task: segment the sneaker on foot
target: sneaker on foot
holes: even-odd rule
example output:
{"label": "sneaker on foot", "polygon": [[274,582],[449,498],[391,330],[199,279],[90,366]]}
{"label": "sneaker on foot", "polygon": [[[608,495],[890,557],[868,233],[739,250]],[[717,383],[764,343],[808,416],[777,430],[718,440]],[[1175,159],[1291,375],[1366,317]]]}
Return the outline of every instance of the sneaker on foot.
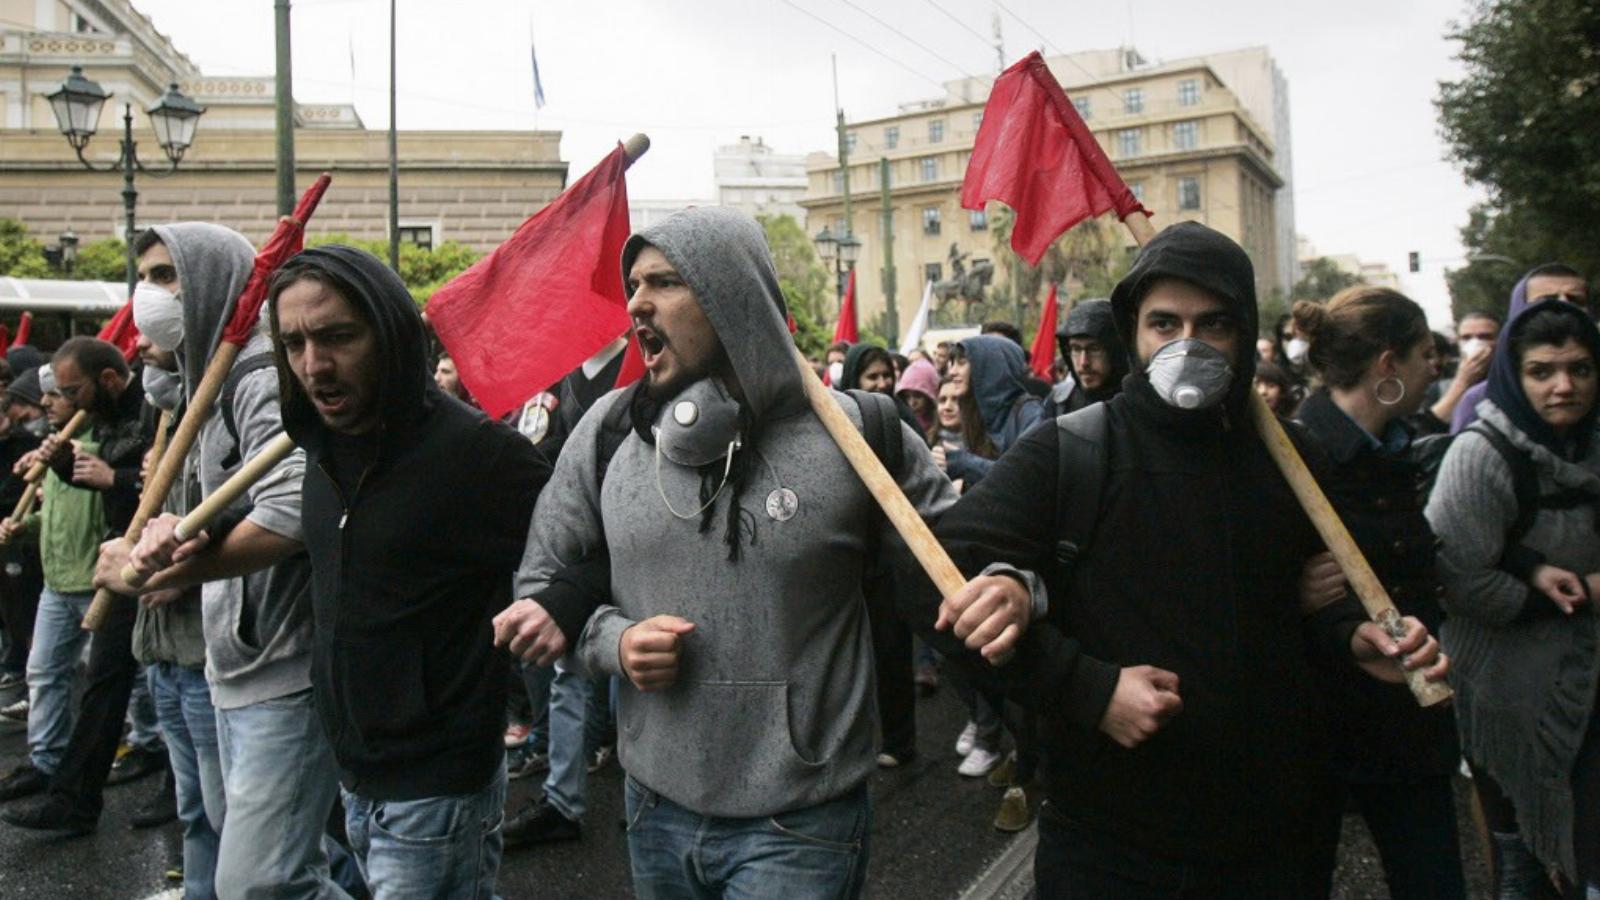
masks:
{"label": "sneaker on foot", "polygon": [[24,764],[14,768],[0,778],[0,803],[41,793],[47,788],[50,780],[48,775],[30,764]]}
{"label": "sneaker on foot", "polygon": [[504,746],[508,749],[514,748],[526,742],[531,732],[531,726],[523,723],[512,723],[504,733]]}
{"label": "sneaker on foot", "polygon": [[964,757],[971,753],[975,745],[977,734],[977,726],[975,722],[969,721],[959,735],[955,745],[955,751],[958,756]]}
{"label": "sneaker on foot", "polygon": [[21,672],[11,671],[0,673],[0,691],[25,684],[25,674]]}
{"label": "sneaker on foot", "polygon": [[505,849],[523,846],[576,840],[581,837],[581,826],[579,822],[568,818],[547,801],[542,800],[532,804],[507,821],[502,830]]}
{"label": "sneaker on foot", "polygon": [[968,777],[978,777],[986,774],[995,768],[1000,762],[1002,758],[999,753],[980,747],[975,747],[963,760],[957,770],[960,775]]}
{"label": "sneaker on foot", "polygon": [[132,782],[166,769],[169,764],[169,757],[164,748],[150,749],[139,747],[132,747],[125,753],[120,754],[113,763],[105,783],[110,786]]}
{"label": "sneaker on foot", "polygon": [[596,750],[588,763],[587,768],[588,773],[593,774],[606,767],[615,757],[615,747],[607,745]]}
{"label": "sneaker on foot", "polygon": [[0,710],[0,716],[13,721],[26,722],[29,714],[30,705],[28,698],[24,697]]}
{"label": "sneaker on foot", "polygon": [[51,795],[32,805],[8,810],[0,815],[0,820],[17,827],[32,830],[64,832],[72,836],[89,834],[95,830],[98,817],[75,808],[69,800],[57,795]]}
{"label": "sneaker on foot", "polygon": [[1025,791],[1020,787],[1010,787],[1005,793],[993,824],[997,830],[1010,833],[1021,831],[1029,825],[1032,818]]}
{"label": "sneaker on foot", "polygon": [[143,829],[159,827],[177,819],[177,809],[175,793],[175,778],[169,769],[156,793],[137,809],[130,821],[130,827],[134,829]]}

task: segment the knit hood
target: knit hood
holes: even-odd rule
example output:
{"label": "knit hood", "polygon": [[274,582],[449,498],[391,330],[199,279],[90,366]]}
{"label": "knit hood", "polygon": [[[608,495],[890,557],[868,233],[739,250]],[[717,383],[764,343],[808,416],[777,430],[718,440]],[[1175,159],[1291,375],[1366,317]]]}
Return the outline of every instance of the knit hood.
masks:
{"label": "knit hood", "polygon": [[[327,245],[303,251],[286,262],[282,271],[305,270],[319,272],[354,306],[374,332],[379,360],[378,393],[380,427],[384,433],[396,433],[415,421],[445,397],[432,380],[428,357],[428,343],[424,324],[413,299],[399,277],[374,255],[349,246]],[[289,369],[279,333],[278,296],[275,292],[268,301],[273,347],[279,371],[284,429],[304,447],[309,439],[324,437],[329,432],[299,381]]]}
{"label": "knit hood", "polygon": [[[1137,354],[1136,325],[1139,305],[1155,281],[1169,277],[1186,281],[1222,299],[1237,319],[1240,333],[1237,357],[1233,364],[1234,378],[1223,407],[1232,417],[1242,414],[1253,387],[1255,357],[1252,344],[1259,325],[1253,266],[1245,249],[1228,237],[1197,222],[1183,222],[1165,228],[1142,249],[1131,270],[1115,288],[1111,299],[1117,331],[1132,373],[1129,378],[1147,382]],[[1210,409],[1195,412],[1210,415]]]}
{"label": "knit hood", "polygon": [[[1582,458],[1588,451],[1600,407],[1600,401],[1569,432],[1570,440],[1560,439],[1529,402],[1520,380],[1520,363],[1510,345],[1535,314],[1553,314],[1571,317],[1581,323],[1580,338],[1596,361],[1600,363],[1600,334],[1584,310],[1576,305],[1560,302],[1528,305],[1525,301],[1502,330],[1498,339],[1486,383],[1485,395],[1513,425],[1530,439],[1562,458]],[[1520,292],[1525,288],[1525,280],[1517,285]]]}
{"label": "knit hood", "polygon": [[625,281],[640,251],[648,245],[660,250],[687,284],[712,325],[740,383],[749,414],[757,420],[793,414],[808,408],[794,356],[794,343],[787,327],[787,311],[772,258],[761,225],[744,213],[725,207],[694,207],[678,213],[630,237],[624,247],[621,262]]}
{"label": "knit hood", "polygon": [[958,342],[969,363],[969,386],[986,429],[991,435],[1000,433],[1017,399],[1027,393],[1023,381],[1028,370],[1026,357],[1022,349],[1013,340],[995,335],[979,335]]}
{"label": "knit hood", "polygon": [[[172,257],[179,279],[184,325],[184,338],[176,353],[185,398],[191,398],[203,376],[209,360],[221,342],[223,330],[253,269],[255,250],[243,235],[227,227],[204,221],[153,226],[153,230]],[[241,357],[266,350],[268,341],[258,331],[251,339]]]}
{"label": "knit hood", "polygon": [[940,379],[937,368],[928,360],[918,359],[909,364],[895,387],[896,396],[900,396],[907,392],[920,393],[936,403]]}

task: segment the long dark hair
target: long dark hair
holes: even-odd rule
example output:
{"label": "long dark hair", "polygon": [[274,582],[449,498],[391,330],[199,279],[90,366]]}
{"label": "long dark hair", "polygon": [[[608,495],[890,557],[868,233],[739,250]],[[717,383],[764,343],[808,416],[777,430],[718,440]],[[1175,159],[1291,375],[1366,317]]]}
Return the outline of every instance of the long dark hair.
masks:
{"label": "long dark hair", "polygon": [[[967,451],[988,459],[997,459],[999,454],[985,428],[969,381],[967,392],[957,396],[961,419],[961,434]],[[937,446],[940,440],[941,426],[938,415],[936,397],[934,421],[925,435],[930,447]],[[952,383],[951,379],[947,376],[941,379],[938,390]],[[952,345],[952,355],[959,350],[957,345]]]}

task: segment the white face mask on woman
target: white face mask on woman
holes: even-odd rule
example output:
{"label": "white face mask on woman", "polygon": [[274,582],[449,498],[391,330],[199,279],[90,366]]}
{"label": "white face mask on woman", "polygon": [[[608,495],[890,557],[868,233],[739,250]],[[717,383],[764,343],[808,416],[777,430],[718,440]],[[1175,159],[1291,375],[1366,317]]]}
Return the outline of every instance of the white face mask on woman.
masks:
{"label": "white face mask on woman", "polygon": [[1285,343],[1285,353],[1289,361],[1294,365],[1298,365],[1304,362],[1309,352],[1309,343],[1305,340],[1297,337],[1291,339]]}
{"label": "white face mask on woman", "polygon": [[184,335],[183,306],[178,296],[158,285],[145,282],[137,285],[133,298],[133,314],[136,327],[160,350],[171,352],[180,348]]}

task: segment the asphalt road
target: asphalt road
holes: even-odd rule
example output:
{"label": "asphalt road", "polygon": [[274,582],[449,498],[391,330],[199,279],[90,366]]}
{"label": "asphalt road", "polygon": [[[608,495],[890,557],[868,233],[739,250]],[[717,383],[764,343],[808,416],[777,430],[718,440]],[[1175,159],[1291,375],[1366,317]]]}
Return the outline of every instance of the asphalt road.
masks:
{"label": "asphalt road", "polygon": [[[1014,836],[997,833],[990,824],[1001,794],[982,779],[967,780],[954,773],[959,761],[950,747],[965,718],[949,688],[919,702],[919,754],[915,761],[899,770],[879,770],[872,785],[875,806],[868,897],[895,900],[959,897],[1004,851]],[[99,829],[90,836],[68,839],[31,833],[0,824],[0,900],[23,898],[46,900],[143,900],[157,895],[178,896],[162,873],[182,856],[178,825],[137,832],[127,826],[135,810],[157,786],[153,779],[108,789]],[[501,868],[500,893],[507,898],[626,898],[631,896],[621,815],[622,773],[613,765],[592,776],[584,837],[577,842],[511,851]],[[1346,818],[1334,895],[1337,900],[1376,900],[1387,897],[1377,853],[1358,818]],[[1460,820],[1472,897],[1486,896],[1485,868],[1463,802]],[[0,767],[6,770],[26,757],[25,729],[0,719]],[[512,782],[510,806],[515,809],[537,794],[538,784]],[[996,896],[1023,897],[1030,882],[1025,866]],[[9,692],[1,698],[7,704],[18,694]]]}

